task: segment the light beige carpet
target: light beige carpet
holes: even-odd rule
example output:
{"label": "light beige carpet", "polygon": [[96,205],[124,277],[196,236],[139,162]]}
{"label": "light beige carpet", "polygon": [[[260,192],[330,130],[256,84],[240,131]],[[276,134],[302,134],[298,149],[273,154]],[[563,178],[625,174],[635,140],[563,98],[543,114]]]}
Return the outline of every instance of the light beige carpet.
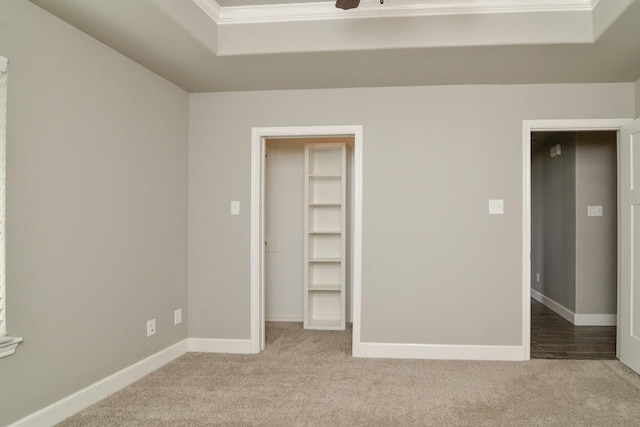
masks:
{"label": "light beige carpet", "polygon": [[640,426],[640,377],[616,361],[576,361],[536,360],[528,362],[489,362],[356,359],[350,357],[350,331],[304,331],[299,323],[269,323],[267,330],[267,348],[261,355],[230,355],[189,353],[115,394],[68,419],[62,426],[372,426]]}

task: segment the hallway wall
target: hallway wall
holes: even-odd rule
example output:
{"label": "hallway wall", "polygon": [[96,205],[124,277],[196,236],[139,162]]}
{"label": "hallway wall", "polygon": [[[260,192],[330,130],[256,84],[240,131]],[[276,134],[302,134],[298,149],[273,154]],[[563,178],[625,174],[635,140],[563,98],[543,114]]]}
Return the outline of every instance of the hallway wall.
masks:
{"label": "hallway wall", "polygon": [[[575,249],[576,233],[576,140],[575,133],[567,132],[537,132],[533,134],[532,147],[532,176],[531,180],[532,238],[531,284],[534,289],[574,312],[576,308],[576,253]],[[549,149],[556,144],[561,144],[562,155],[550,158]]]}
{"label": "hallway wall", "polygon": [[[617,132],[576,132],[576,246],[576,314],[616,314],[617,308]],[[588,205],[603,206],[603,216],[587,216]]]}

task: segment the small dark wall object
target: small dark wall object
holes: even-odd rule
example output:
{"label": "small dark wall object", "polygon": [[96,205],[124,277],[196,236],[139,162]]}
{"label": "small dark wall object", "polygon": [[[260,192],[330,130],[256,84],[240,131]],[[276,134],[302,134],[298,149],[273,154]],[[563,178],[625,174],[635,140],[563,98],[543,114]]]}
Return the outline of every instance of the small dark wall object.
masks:
{"label": "small dark wall object", "polygon": [[336,8],[339,8],[345,10],[356,8],[359,6],[360,0],[337,0],[336,3]]}

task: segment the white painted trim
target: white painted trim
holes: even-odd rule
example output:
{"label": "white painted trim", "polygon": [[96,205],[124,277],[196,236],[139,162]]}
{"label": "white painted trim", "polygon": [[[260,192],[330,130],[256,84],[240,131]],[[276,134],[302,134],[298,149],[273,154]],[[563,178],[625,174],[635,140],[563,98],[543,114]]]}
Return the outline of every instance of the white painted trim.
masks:
{"label": "white painted trim", "polygon": [[558,120],[524,120],[522,125],[529,129],[529,133],[541,131],[579,131],[602,130],[607,130],[618,131],[623,126],[634,119],[560,119]]}
{"label": "white painted trim", "polygon": [[534,289],[531,289],[531,297],[556,313],[565,319],[575,325],[575,313],[561,304],[552,299],[547,297]]}
{"label": "white painted trim", "polygon": [[523,167],[523,198],[522,203],[523,225],[522,238],[523,242],[522,261],[522,281],[523,285],[522,294],[522,345],[524,349],[526,358],[524,360],[530,360],[531,314],[531,305],[530,301],[531,295],[531,286],[530,282],[531,268],[531,209],[530,205],[531,201],[531,128],[528,122],[523,122],[523,147],[522,151]]}
{"label": "white painted trim", "polygon": [[6,57],[0,56],[0,72],[6,72],[8,67],[8,60]]}
{"label": "white painted trim", "polygon": [[574,317],[574,324],[577,326],[617,326],[617,314],[580,314],[576,313]]}
{"label": "white painted trim", "polygon": [[187,340],[183,340],[103,379],[44,408],[25,417],[9,426],[31,427],[50,426],[58,423],[87,407],[105,398],[186,353],[187,349]]}
{"label": "white painted trim", "polygon": [[352,309],[351,313],[352,325],[352,355],[355,357],[359,356],[361,344],[361,315],[362,293],[362,242],[363,238],[362,231],[363,205],[363,181],[364,177],[363,164],[363,151],[364,147],[363,134],[363,127],[360,126],[354,129],[353,178],[352,205],[353,226],[352,227],[352,288],[351,303]]}
{"label": "white painted trim", "polygon": [[246,354],[250,354],[254,353],[251,340],[245,339],[216,339],[194,338],[189,338],[187,341],[187,352],[217,353]]}
{"label": "white painted trim", "polygon": [[576,326],[617,326],[617,314],[578,314],[558,303],[552,299],[547,297],[534,289],[531,289],[531,297],[544,305]]}
{"label": "white painted trim", "polygon": [[455,2],[448,0],[424,2],[423,0],[394,0],[383,5],[379,5],[379,0],[362,0],[358,8],[347,11],[336,9],[334,1],[322,1],[301,3],[236,6],[221,7],[215,0],[193,0],[216,24],[244,24],[354,19],[363,18],[379,18],[479,14],[550,12],[592,12],[594,7],[591,0],[459,0]]}
{"label": "white painted trim", "polygon": [[262,322],[260,304],[264,284],[261,278],[261,253],[263,249],[263,241],[261,227],[261,188],[262,170],[265,164],[262,160],[265,147],[265,139],[271,137],[312,137],[343,136],[348,135],[354,137],[354,165],[353,172],[354,190],[352,196],[354,226],[353,231],[353,256],[352,260],[353,288],[352,303],[353,311],[352,315],[353,321],[352,341],[353,355],[357,355],[360,342],[360,326],[362,250],[363,156],[363,127],[359,125],[347,125],[345,126],[314,126],[292,127],[261,127],[252,129],[251,150],[251,203],[250,294],[250,347],[252,353],[258,353],[260,349],[260,338],[262,327]]}
{"label": "white painted trim", "polygon": [[[6,345],[0,345],[0,357],[5,357],[14,354],[18,343],[23,340],[16,337],[8,337],[7,318],[6,307],[7,309],[6,274],[6,182],[6,158],[7,102],[7,74],[3,72],[0,75],[0,341],[4,341]],[[7,59],[0,56],[0,71],[5,71],[7,66]],[[12,342],[8,343],[9,338]]]}
{"label": "white painted trim", "polygon": [[305,318],[301,315],[265,315],[265,321],[276,322],[293,322],[302,323],[304,319]]}
{"label": "white painted trim", "polygon": [[[266,347],[266,334],[264,318],[266,314],[266,293],[265,289],[266,277],[266,249],[264,245],[266,241],[266,207],[262,205],[259,214],[259,227],[260,249],[259,255],[260,259],[259,278],[261,289],[259,297],[259,304],[260,308],[259,312],[260,316],[259,341],[259,351],[263,351]],[[262,203],[266,203],[266,152],[267,150],[265,138],[261,138],[260,168],[261,172],[260,178],[259,199]]]}
{"label": "white painted trim", "polygon": [[[621,127],[634,119],[561,119],[559,120],[523,120],[523,218],[522,222],[523,248],[522,252],[523,258],[522,272],[523,277],[522,286],[523,305],[522,309],[523,315],[523,344],[528,358],[530,351],[530,322],[531,268],[530,252],[531,246],[531,219],[530,215],[531,203],[531,132],[538,131],[573,131],[606,130],[620,131]],[[620,304],[620,264],[618,261],[618,281],[617,285],[618,301],[618,308]],[[618,242],[620,242],[620,227],[618,227]],[[618,186],[620,179],[618,175]]]}
{"label": "white painted trim", "polygon": [[266,149],[264,137],[255,127],[252,131],[251,154],[251,183],[250,242],[250,331],[251,353],[256,354],[261,351],[262,310],[261,298],[262,266],[263,260],[262,253],[264,246],[263,233],[261,229],[262,195],[262,184],[264,163],[262,160]]}
{"label": "white painted trim", "polygon": [[520,361],[529,359],[529,355],[523,346],[491,346],[469,345],[450,345],[416,344],[376,343],[365,342],[360,344],[359,357],[382,358],[415,359],[458,360],[489,360],[512,361]]}

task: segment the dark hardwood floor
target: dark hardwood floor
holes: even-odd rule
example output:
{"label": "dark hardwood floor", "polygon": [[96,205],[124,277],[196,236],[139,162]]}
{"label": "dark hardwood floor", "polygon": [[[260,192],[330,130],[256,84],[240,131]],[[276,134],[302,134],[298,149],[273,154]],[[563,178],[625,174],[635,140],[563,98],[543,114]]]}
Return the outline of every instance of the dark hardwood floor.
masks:
{"label": "dark hardwood floor", "polygon": [[616,359],[616,327],[588,326],[575,326],[571,323],[542,304],[532,299],[531,304],[531,358],[542,359],[588,359],[593,360]]}

